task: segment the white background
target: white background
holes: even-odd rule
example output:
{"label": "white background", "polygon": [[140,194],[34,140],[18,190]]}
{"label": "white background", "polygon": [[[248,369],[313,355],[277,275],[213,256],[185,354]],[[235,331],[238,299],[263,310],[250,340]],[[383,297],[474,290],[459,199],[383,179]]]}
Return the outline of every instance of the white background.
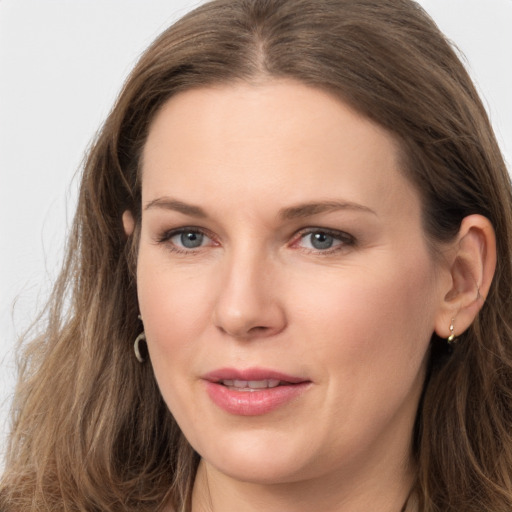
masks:
{"label": "white background", "polygon": [[[44,301],[61,260],[66,231],[73,214],[77,183],[73,178],[79,167],[88,144],[106,116],[124,79],[143,49],[168,25],[200,2],[187,0],[0,0],[0,460],[5,435],[7,411],[15,380],[14,349],[15,339],[29,324]],[[465,55],[467,65],[483,96],[510,170],[512,161],[512,6],[512,0],[422,0],[422,4]]]}

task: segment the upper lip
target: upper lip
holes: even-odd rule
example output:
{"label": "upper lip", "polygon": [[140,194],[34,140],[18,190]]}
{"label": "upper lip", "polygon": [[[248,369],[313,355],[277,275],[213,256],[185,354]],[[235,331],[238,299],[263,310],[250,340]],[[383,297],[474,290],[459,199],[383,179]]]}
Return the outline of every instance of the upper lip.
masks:
{"label": "upper lip", "polygon": [[220,368],[203,375],[203,379],[214,383],[226,380],[259,381],[269,379],[273,379],[293,384],[311,381],[307,378],[286,374],[275,370],[262,368],[248,368],[244,369],[228,368]]}

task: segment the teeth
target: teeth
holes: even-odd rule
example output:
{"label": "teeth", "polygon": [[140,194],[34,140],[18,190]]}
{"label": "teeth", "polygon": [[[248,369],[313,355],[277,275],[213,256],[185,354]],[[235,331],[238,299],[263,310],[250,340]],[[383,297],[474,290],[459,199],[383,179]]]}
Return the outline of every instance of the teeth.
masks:
{"label": "teeth", "polygon": [[232,388],[239,390],[250,390],[272,388],[279,386],[280,381],[276,379],[268,379],[251,381],[243,380],[233,380],[225,379],[220,382],[227,387]]}
{"label": "teeth", "polygon": [[273,388],[278,386],[280,381],[275,379],[266,379],[268,380],[256,381],[248,381],[247,383],[249,388],[254,389]]}

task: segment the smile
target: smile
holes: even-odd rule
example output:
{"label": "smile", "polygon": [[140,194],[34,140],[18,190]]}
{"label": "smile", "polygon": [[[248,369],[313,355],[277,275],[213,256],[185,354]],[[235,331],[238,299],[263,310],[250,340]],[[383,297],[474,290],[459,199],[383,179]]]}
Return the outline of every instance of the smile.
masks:
{"label": "smile", "polygon": [[261,389],[275,388],[280,385],[281,381],[275,379],[253,380],[249,381],[245,380],[236,380],[224,379],[219,383],[231,389],[238,391],[255,391]]}
{"label": "smile", "polygon": [[286,375],[271,370],[257,369],[244,370],[222,369],[208,374],[203,378],[208,396],[217,407],[230,414],[242,416],[254,416],[267,414],[292,402],[296,401],[312,385],[311,381],[303,378]]}

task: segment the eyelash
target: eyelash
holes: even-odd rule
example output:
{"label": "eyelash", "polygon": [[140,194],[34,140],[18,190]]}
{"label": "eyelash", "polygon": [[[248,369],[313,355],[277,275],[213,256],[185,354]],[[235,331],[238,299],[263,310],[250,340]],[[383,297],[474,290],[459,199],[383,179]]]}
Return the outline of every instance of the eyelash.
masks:
{"label": "eyelash", "polygon": [[[319,228],[318,226],[313,228],[305,228],[298,232],[292,239],[290,246],[295,249],[299,249],[298,244],[309,236],[317,234],[327,236],[340,243],[322,250],[317,248],[301,248],[308,253],[324,255],[328,255],[342,251],[357,245],[355,237],[343,231]],[[189,233],[203,236],[208,238],[212,241],[214,245],[218,245],[214,237],[207,231],[201,228],[191,226],[174,229],[165,232],[156,239],[157,243],[162,244],[168,244],[172,252],[191,255],[192,254],[197,254],[197,249],[202,249],[202,245],[195,248],[184,248],[170,242],[173,237]]]}
{"label": "eyelash", "polygon": [[157,238],[157,243],[162,244],[168,244],[170,249],[172,252],[190,255],[193,254],[197,254],[198,251],[194,249],[199,249],[204,246],[200,246],[196,248],[184,248],[177,245],[171,242],[171,239],[176,236],[186,234],[195,234],[203,236],[208,238],[216,244],[214,237],[205,230],[201,228],[192,226],[188,227],[183,227],[164,232],[164,233]]}
{"label": "eyelash", "polygon": [[306,228],[300,231],[292,243],[292,248],[300,242],[306,239],[306,237],[317,234],[318,235],[325,235],[341,243],[325,249],[324,250],[312,248],[313,249],[302,248],[309,253],[323,255],[325,256],[347,250],[348,248],[355,247],[357,244],[355,237],[343,231],[315,227],[313,228]]}

